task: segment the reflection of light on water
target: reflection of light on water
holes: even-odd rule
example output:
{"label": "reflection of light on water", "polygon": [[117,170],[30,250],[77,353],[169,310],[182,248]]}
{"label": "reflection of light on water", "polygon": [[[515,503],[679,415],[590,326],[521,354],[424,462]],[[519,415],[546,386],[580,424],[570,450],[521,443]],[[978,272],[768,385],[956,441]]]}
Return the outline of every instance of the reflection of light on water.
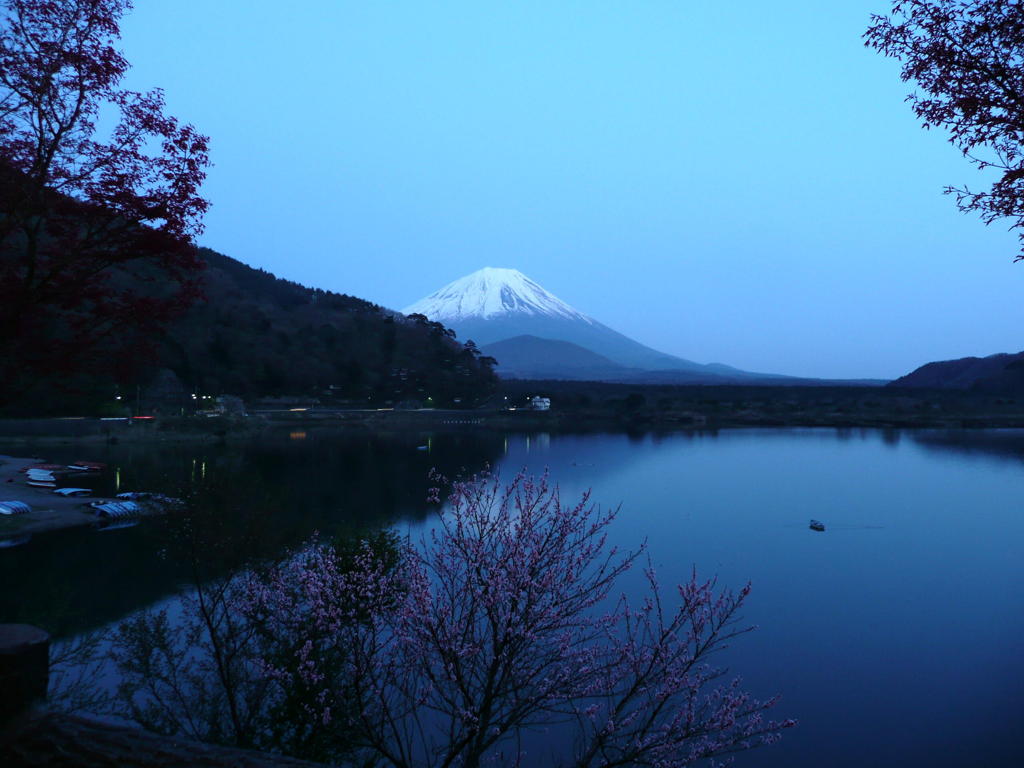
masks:
{"label": "reflection of light on water", "polygon": [[306,431],[293,431],[289,433],[289,438],[293,440],[302,440],[306,439],[307,435]]}
{"label": "reflection of light on water", "polygon": [[508,438],[509,437],[505,436],[504,441],[504,452],[507,456],[508,452]]}
{"label": "reflection of light on water", "polygon": [[119,492],[121,487],[121,476],[120,467],[115,468],[115,493]]}
{"label": "reflection of light on water", "polygon": [[[544,432],[540,432],[525,436],[525,449],[527,453],[539,451],[546,452],[550,449],[551,439],[550,433]],[[508,442],[506,437],[506,454],[508,449]]]}
{"label": "reflection of light on water", "polygon": [[205,460],[201,463],[200,468],[201,478],[205,480],[206,472],[206,464]]}
{"label": "reflection of light on water", "polygon": [[190,477],[190,482],[195,482],[196,478],[196,469],[197,461],[194,457],[192,460],[192,465]]}
{"label": "reflection of light on water", "polygon": [[432,452],[432,436],[428,436],[427,443],[427,450],[428,454]]}

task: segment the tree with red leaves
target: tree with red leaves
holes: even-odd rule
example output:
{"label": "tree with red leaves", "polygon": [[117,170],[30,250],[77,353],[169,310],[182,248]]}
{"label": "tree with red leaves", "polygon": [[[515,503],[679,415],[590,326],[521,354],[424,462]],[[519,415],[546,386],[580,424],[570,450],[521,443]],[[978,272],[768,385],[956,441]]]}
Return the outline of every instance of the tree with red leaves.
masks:
{"label": "tree with red leaves", "polygon": [[198,260],[193,243],[208,205],[198,192],[208,166],[207,136],[165,114],[161,90],[139,93],[120,87],[129,65],[117,48],[120,20],[131,4],[126,0],[3,0],[0,10],[0,407],[24,396],[40,383],[69,382],[78,374],[95,368],[115,369],[138,357],[140,346],[197,295]]}
{"label": "tree with red leaves", "polygon": [[[1019,0],[897,0],[889,16],[875,15],[865,36],[866,45],[902,62],[901,80],[916,82],[922,92],[909,95],[908,100],[926,128],[939,127],[950,132],[950,141],[979,169],[995,168],[1000,174],[989,191],[973,191],[967,187],[947,187],[946,194],[955,194],[960,210],[978,212],[986,225],[1003,218],[1011,219],[1010,229],[1024,229],[1024,4]],[[1021,250],[1016,260],[1024,260],[1024,232],[1020,232]]]}

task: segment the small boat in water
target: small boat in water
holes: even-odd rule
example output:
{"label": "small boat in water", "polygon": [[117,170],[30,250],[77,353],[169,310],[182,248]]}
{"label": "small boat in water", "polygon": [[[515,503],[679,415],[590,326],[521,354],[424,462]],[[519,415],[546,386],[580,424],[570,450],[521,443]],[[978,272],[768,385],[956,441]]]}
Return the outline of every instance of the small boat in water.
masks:
{"label": "small boat in water", "polygon": [[825,531],[825,525],[821,522],[817,520],[814,519],[810,520],[809,529],[821,532]]}

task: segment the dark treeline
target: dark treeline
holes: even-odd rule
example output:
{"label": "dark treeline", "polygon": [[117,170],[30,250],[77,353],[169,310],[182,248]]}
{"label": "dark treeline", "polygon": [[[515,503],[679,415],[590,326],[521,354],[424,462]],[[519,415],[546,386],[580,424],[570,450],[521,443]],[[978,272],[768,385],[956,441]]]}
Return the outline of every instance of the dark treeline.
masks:
{"label": "dark treeline", "polygon": [[9,406],[7,414],[55,415],[89,413],[122,414],[130,407],[173,413],[210,403],[202,396],[235,395],[248,402],[266,398],[300,398],[328,403],[396,404],[408,402],[450,407],[475,404],[492,393],[496,380],[492,359],[482,356],[473,344],[460,344],[445,326],[418,316],[409,318],[356,297],[305,287],[208,249],[199,249],[205,267],[200,275],[201,297],[132,360],[113,359],[100,371],[44,382],[33,390],[32,397]]}
{"label": "dark treeline", "polygon": [[169,328],[162,345],[161,362],[188,388],[202,393],[229,393],[248,399],[288,395],[381,402],[411,399],[449,405],[457,400],[468,403],[488,394],[495,380],[489,362],[471,345],[461,345],[444,326],[418,318],[407,318],[356,297],[306,287],[278,278],[208,249],[200,249],[207,266],[204,276],[204,298]]}
{"label": "dark treeline", "polygon": [[502,380],[495,399],[516,407],[524,407],[534,395],[550,397],[552,410],[544,415],[551,426],[564,429],[612,424],[627,427],[650,425],[708,428],[739,426],[816,426],[943,427],[1024,426],[1024,396],[996,394],[981,391],[919,388],[836,386],[706,386],[640,385],[617,383],[551,381]]}

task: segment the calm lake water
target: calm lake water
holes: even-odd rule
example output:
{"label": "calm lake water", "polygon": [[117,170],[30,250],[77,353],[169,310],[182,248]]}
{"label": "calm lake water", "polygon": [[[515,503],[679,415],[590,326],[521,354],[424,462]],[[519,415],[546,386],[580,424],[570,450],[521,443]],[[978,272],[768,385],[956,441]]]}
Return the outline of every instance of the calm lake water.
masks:
{"label": "calm lake water", "polygon": [[[300,541],[313,531],[346,533],[386,525],[415,533],[434,514],[424,500],[431,466],[449,474],[493,465],[505,474],[548,469],[567,497],[591,487],[595,502],[622,507],[613,529],[614,543],[632,547],[645,540],[663,584],[684,579],[693,567],[731,587],[754,584],[744,617],[760,629],[737,640],[726,661],[756,695],[783,694],[775,714],[800,720],[779,745],[737,756],[738,766],[990,766],[1019,764],[1024,728],[1024,431],[934,432],[787,429],[722,431],[718,433],[549,435],[476,432],[365,435],[297,429],[241,446],[120,446],[49,450],[52,459],[90,458],[111,463],[112,471],[95,481],[98,491],[156,489],[174,493],[199,486],[229,509],[244,508],[261,516],[264,538],[279,547]],[[166,551],[163,529],[157,521],[124,530],[59,532],[0,552],[0,621],[34,621],[64,638],[104,625],[169,596],[189,575]],[[824,534],[807,529],[812,516],[827,524]],[[640,586],[637,572],[621,585],[628,591]]]}

